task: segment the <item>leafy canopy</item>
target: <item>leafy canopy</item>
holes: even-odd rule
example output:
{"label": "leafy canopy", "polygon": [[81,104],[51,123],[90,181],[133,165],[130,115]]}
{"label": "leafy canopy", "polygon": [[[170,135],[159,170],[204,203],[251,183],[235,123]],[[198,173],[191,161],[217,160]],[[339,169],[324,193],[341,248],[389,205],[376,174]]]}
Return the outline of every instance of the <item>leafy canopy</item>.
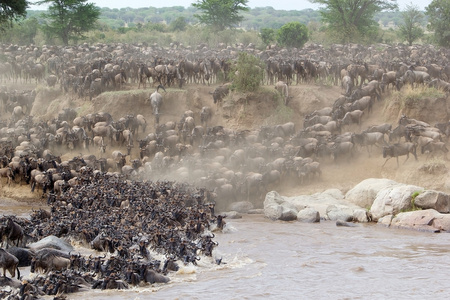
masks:
{"label": "leafy canopy", "polygon": [[236,90],[244,92],[249,92],[256,91],[262,83],[263,79],[264,67],[264,63],[258,58],[252,55],[245,52],[240,52],[237,62],[231,69],[230,76],[233,82],[233,86]]}
{"label": "leafy canopy", "polygon": [[407,5],[405,10],[402,14],[403,23],[399,27],[399,33],[400,37],[407,41],[411,45],[415,40],[419,39],[424,35],[424,31],[422,27],[423,13],[419,10],[417,6],[411,5]]}
{"label": "leafy canopy", "polygon": [[310,2],[320,4],[326,6],[320,12],[323,22],[328,24],[328,28],[332,34],[343,42],[350,42],[355,40],[374,30],[378,25],[374,19],[374,15],[378,12],[385,10],[393,10],[398,8],[396,0],[313,0],[309,0]]}
{"label": "leafy canopy", "polygon": [[60,37],[65,45],[68,45],[69,40],[77,40],[83,37],[83,34],[91,29],[99,17],[101,10],[92,3],[86,3],[88,0],[41,0],[36,3],[40,5],[45,4],[50,4],[48,11],[44,16],[49,22],[43,28],[47,35]]}
{"label": "leafy canopy", "polygon": [[425,14],[428,16],[428,22],[429,20],[428,28],[434,32],[435,39],[438,44],[445,47],[450,47],[450,0],[433,0],[430,5],[425,8],[426,10]]}
{"label": "leafy canopy", "polygon": [[26,17],[26,10],[28,6],[28,1],[24,0],[2,0],[0,3],[0,31],[4,31],[7,27],[8,28],[12,27],[12,21],[18,21],[22,17]]}
{"label": "leafy canopy", "polygon": [[276,40],[276,30],[272,28],[262,28],[260,32],[260,36],[262,40],[265,45],[269,45],[270,44]]}
{"label": "leafy canopy", "polygon": [[284,25],[278,30],[277,35],[277,40],[280,45],[287,47],[294,47],[301,48],[307,42],[308,38],[308,32],[307,27],[299,22],[291,22]]}
{"label": "leafy canopy", "polygon": [[243,11],[248,11],[249,9],[247,5],[248,0],[197,0],[197,2],[191,5],[195,7],[204,12],[200,15],[196,14],[194,16],[203,24],[208,26],[212,26],[214,31],[221,31],[227,28],[233,27],[235,26],[244,19],[244,18],[238,14]]}

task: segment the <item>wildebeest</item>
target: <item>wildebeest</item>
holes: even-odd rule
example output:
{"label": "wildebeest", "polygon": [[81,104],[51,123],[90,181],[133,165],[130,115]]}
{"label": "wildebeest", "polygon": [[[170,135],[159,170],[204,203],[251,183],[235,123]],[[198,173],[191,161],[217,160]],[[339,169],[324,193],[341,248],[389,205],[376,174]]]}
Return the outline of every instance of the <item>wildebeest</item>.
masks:
{"label": "wildebeest", "polygon": [[15,272],[17,269],[17,278],[20,279],[20,272],[18,268],[19,260],[13,255],[5,251],[4,249],[0,248],[0,265],[3,269],[3,277],[6,277],[6,270],[8,270],[11,276],[13,277],[15,276]]}
{"label": "wildebeest", "polygon": [[353,91],[350,97],[351,100],[353,101],[357,99],[359,99],[365,96],[370,96],[373,100],[376,95],[377,100],[381,100],[381,88],[379,82],[375,80],[371,81],[365,85]]}
{"label": "wildebeest", "polygon": [[355,111],[347,112],[342,119],[342,125],[349,125],[355,123],[359,125],[361,125],[361,119],[364,112],[360,110],[353,110]]}
{"label": "wildebeest", "polygon": [[70,255],[62,251],[50,248],[44,248],[37,251],[35,257],[32,258],[30,272],[35,273],[33,272],[40,271],[46,273],[53,270],[61,270],[65,269],[69,266],[70,262]]}
{"label": "wildebeest", "polygon": [[213,99],[215,105],[216,103],[218,107],[222,101],[224,97],[228,95],[230,90],[231,84],[232,83],[226,83],[215,88],[213,92],[209,92],[213,95]]}
{"label": "wildebeest", "polygon": [[365,146],[370,156],[370,148],[374,145],[381,147],[384,146],[388,146],[388,145],[384,138],[384,134],[380,132],[363,132],[360,134],[355,134],[357,133],[352,134],[352,139],[354,143],[357,143],[361,145],[361,146]]}
{"label": "wildebeest", "polygon": [[437,152],[441,152],[444,158],[447,159],[447,156],[446,156],[449,151],[445,143],[441,142],[429,141],[431,142],[429,142],[421,147],[421,153],[423,154],[427,152],[428,152],[427,159],[432,155],[436,154]]}
{"label": "wildebeest", "polygon": [[412,153],[417,161],[416,146],[415,144],[408,142],[404,142],[406,143],[398,143],[388,146],[383,147],[383,158],[387,158],[385,162],[382,166],[384,166],[390,158],[395,157],[397,160],[397,166],[399,166],[399,164],[398,157],[401,156],[406,155],[407,157],[405,161],[406,162],[409,158],[409,154]]}
{"label": "wildebeest", "polygon": [[147,283],[153,284],[154,283],[165,283],[169,282],[169,278],[163,275],[158,273],[151,269],[146,265],[142,265],[140,269],[140,275],[143,280]]}
{"label": "wildebeest", "polygon": [[398,78],[396,82],[397,90],[400,90],[403,86],[404,84],[409,83],[413,88],[415,83],[417,86],[418,84],[422,84],[427,83],[432,80],[431,79],[430,75],[428,73],[420,71],[415,71],[409,70],[405,72],[405,73],[402,77]]}
{"label": "wildebeest", "polygon": [[289,89],[287,84],[283,81],[278,81],[275,85],[275,89],[279,92],[283,99],[285,105],[287,105],[289,100]]}
{"label": "wildebeest", "polygon": [[153,113],[155,116],[155,120],[156,124],[159,124],[159,111],[161,107],[163,99],[162,95],[159,92],[159,88],[162,88],[166,93],[164,86],[160,85],[159,84],[156,90],[156,91],[151,94],[149,99],[151,104]]}
{"label": "wildebeest", "polygon": [[350,96],[351,93],[353,88],[353,81],[350,76],[347,76],[347,75],[342,78],[341,85],[342,89],[344,89],[345,93],[344,95],[346,96]]}
{"label": "wildebeest", "polygon": [[448,93],[450,92],[450,83],[447,82],[440,79],[432,79],[428,84],[429,87],[433,87],[437,89],[441,90]]}
{"label": "wildebeest", "polygon": [[389,85],[391,85],[393,89],[396,85],[396,79],[397,79],[395,71],[390,71],[386,73],[385,72],[382,76],[381,83],[381,88],[384,93],[385,88],[389,87]]}
{"label": "wildebeest", "polygon": [[14,180],[14,175],[11,167],[0,168],[0,186],[2,186],[2,178],[7,178],[7,183],[9,187],[12,181]]}
{"label": "wildebeest", "polygon": [[24,248],[16,247],[11,247],[6,250],[6,251],[11,254],[13,255],[19,260],[18,267],[30,266],[31,265],[31,261],[35,254],[32,250]]}
{"label": "wildebeest", "polygon": [[6,236],[8,240],[12,242],[16,240],[16,245],[17,247],[22,240],[23,240],[24,234],[23,228],[18,224],[15,222],[10,218],[7,219],[6,230]]}

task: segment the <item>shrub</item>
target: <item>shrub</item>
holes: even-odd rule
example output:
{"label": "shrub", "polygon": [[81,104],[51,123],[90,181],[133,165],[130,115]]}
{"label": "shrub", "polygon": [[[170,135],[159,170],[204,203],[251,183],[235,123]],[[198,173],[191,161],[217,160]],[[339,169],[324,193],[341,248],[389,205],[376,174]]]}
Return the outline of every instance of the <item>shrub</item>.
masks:
{"label": "shrub", "polygon": [[308,31],[307,27],[299,22],[291,22],[284,25],[278,30],[277,35],[277,40],[280,45],[288,47],[294,47],[301,48],[308,40]]}
{"label": "shrub", "polygon": [[256,57],[250,54],[244,52],[240,52],[237,62],[232,68],[230,73],[230,77],[233,82],[233,88],[239,91],[243,92],[247,92],[256,91],[262,83],[263,79],[264,65],[262,61]]}

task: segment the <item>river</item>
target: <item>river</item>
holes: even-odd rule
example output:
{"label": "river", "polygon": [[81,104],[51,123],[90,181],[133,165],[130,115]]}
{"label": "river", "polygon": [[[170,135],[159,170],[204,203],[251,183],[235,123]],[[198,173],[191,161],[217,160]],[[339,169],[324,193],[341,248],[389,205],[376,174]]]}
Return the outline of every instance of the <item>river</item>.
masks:
{"label": "river", "polygon": [[203,258],[196,267],[185,267],[177,274],[171,275],[171,283],[159,286],[143,287],[122,291],[105,291],[93,290],[77,294],[69,295],[68,299],[222,299],[393,299],[446,299],[450,298],[449,263],[447,259],[450,247],[450,236],[444,233],[436,234],[404,230],[390,229],[371,224],[354,227],[337,227],[334,222],[324,221],[319,224],[310,224],[291,222],[272,221],[261,215],[245,215],[242,219],[228,220],[225,233],[216,234],[216,239],[220,243],[215,252],[216,258],[222,257],[224,264],[219,265],[213,264],[211,259]]}

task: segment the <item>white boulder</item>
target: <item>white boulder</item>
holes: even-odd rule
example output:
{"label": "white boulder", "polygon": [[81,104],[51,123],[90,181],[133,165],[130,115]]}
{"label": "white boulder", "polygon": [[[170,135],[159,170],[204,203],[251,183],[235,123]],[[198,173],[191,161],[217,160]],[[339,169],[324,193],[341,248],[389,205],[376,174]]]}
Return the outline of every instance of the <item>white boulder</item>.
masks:
{"label": "white boulder", "polygon": [[318,211],[312,208],[307,207],[307,208],[300,210],[297,215],[297,220],[301,222],[308,223],[313,223],[320,222],[320,215]]}
{"label": "white boulder", "polygon": [[386,179],[370,178],[362,181],[347,192],[345,196],[345,200],[358,206],[369,209],[372,205],[379,191],[387,187],[393,186],[399,184],[392,180]]}
{"label": "white boulder", "polygon": [[393,214],[394,215],[404,210],[408,210],[412,208],[412,204],[411,202],[413,193],[418,192],[422,192],[423,188],[418,186],[402,184],[390,186],[379,191],[371,207],[370,212],[374,221],[376,221],[384,216]]}

